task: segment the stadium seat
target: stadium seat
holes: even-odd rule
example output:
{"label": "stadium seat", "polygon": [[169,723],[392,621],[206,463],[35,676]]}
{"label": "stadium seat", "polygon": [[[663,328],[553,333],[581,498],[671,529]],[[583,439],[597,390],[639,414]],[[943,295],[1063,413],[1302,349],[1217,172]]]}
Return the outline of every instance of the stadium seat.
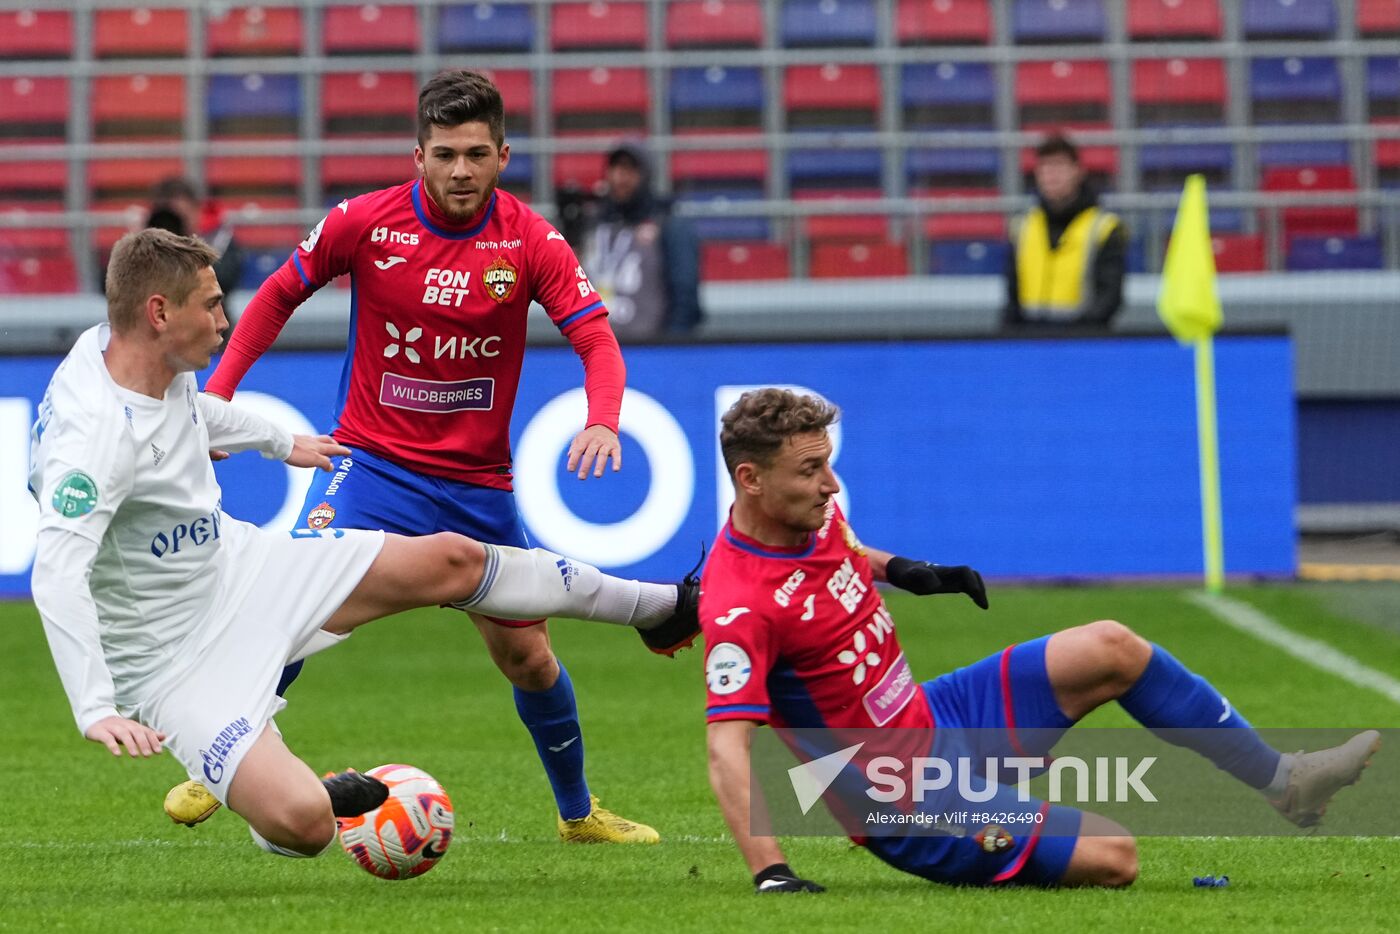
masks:
{"label": "stadium seat", "polygon": [[764,148],[737,150],[678,150],[672,153],[670,164],[673,187],[679,190],[697,190],[716,186],[733,188],[737,186],[751,188],[762,194],[766,184],[770,161],[769,150]]}
{"label": "stadium seat", "polygon": [[1258,165],[1264,169],[1281,166],[1305,166],[1348,165],[1350,161],[1350,144],[1343,140],[1324,140],[1320,141],[1272,141],[1258,144]]}
{"label": "stadium seat", "polygon": [[880,101],[880,78],[875,66],[862,64],[848,65],[789,65],[784,74],[784,108],[790,129],[829,129],[834,130],[873,129],[877,126]]}
{"label": "stadium seat", "polygon": [[221,200],[260,198],[295,198],[302,175],[301,159],[293,156],[210,156],[205,165],[207,187],[211,196]]}
{"label": "stadium seat", "polygon": [[1343,89],[1337,59],[1318,57],[1256,58],[1250,64],[1250,79],[1254,121],[1260,123],[1304,123],[1335,122],[1338,118]]}
{"label": "stadium seat", "polygon": [[535,39],[535,24],[531,6],[521,3],[478,3],[444,6],[440,12],[438,35],[438,50],[443,53],[528,52],[533,51]]}
{"label": "stadium seat", "polygon": [[189,33],[187,13],[181,9],[137,7],[133,9],[98,9],[94,15],[93,53],[97,58],[129,58],[182,57],[187,54]]}
{"label": "stadium seat", "polygon": [[[507,136],[527,135],[531,132],[534,106],[534,80],[532,72],[522,69],[481,69],[482,73],[493,81],[501,93],[505,107],[505,125]],[[411,100],[416,100],[416,91]]]}
{"label": "stadium seat", "polygon": [[667,5],[666,17],[666,42],[670,49],[726,48],[757,48],[763,44],[764,34],[763,8],[757,0],[678,0]]}
{"label": "stadium seat", "polygon": [[[37,255],[58,255],[68,250],[68,231],[56,223],[53,227],[0,227],[0,259],[14,259]],[[0,203],[0,217],[32,220],[48,215],[56,215],[63,211],[63,203],[56,202],[10,202]]]}
{"label": "stadium seat", "polygon": [[857,47],[874,46],[876,37],[876,12],[873,0],[784,0],[781,12],[780,39],[784,47]]}
{"label": "stadium seat", "polygon": [[[258,249],[246,249],[242,256],[237,284],[239,289],[253,291],[261,287],[264,281],[286,262],[287,258],[297,241],[292,239],[288,244],[286,249],[279,250],[274,248]],[[240,227],[240,238],[243,233]]]}
{"label": "stadium seat", "polygon": [[[508,163],[501,175],[501,185],[520,198],[528,193],[533,183],[535,167],[535,154],[517,151],[513,148]],[[515,140],[519,141],[523,136],[515,136]]]}
{"label": "stadium seat", "polygon": [[809,277],[816,279],[844,278],[859,279],[894,277],[903,277],[909,274],[907,250],[903,244],[880,241],[866,243],[845,244],[823,243],[814,244],[811,251]]}
{"label": "stadium seat", "polygon": [[[1348,192],[1357,190],[1352,170],[1346,166],[1322,166],[1324,167],[1272,168],[1263,173],[1259,189],[1268,192],[1312,191],[1323,192],[1333,191]],[[1289,240],[1301,235],[1338,236],[1356,235],[1358,227],[1358,212],[1354,206],[1293,206],[1282,210],[1283,235]]]}
{"label": "stadium seat", "polygon": [[[1378,177],[1378,184],[1385,188],[1400,188],[1400,136],[1388,139],[1378,139],[1375,144],[1374,156]],[[1400,118],[1387,118],[1374,123],[1379,126],[1388,126],[1400,131]]]}
{"label": "stadium seat", "polygon": [[65,194],[68,172],[68,165],[61,161],[49,159],[35,159],[26,161],[8,164],[0,175],[0,200],[32,203],[54,203],[62,205]]}
{"label": "stadium seat", "polygon": [[[0,139],[10,142],[22,140],[38,142],[60,142],[65,138],[69,105],[69,84],[67,78],[49,77],[17,77],[13,78],[0,78]],[[15,163],[5,165],[5,173],[15,168]]]}
{"label": "stadium seat", "polygon": [[[800,227],[803,235],[813,242],[826,242],[879,241],[888,238],[890,230],[890,218],[882,213],[862,214],[841,214],[812,215],[801,218]],[[795,193],[794,200],[799,203],[828,202],[840,203],[878,200],[884,195],[879,189],[861,189],[857,190],[812,190]]]}
{"label": "stadium seat", "polygon": [[1012,32],[1014,41],[1019,44],[1102,41],[1105,37],[1106,25],[1105,13],[1101,0],[1015,0],[1012,15]]}
{"label": "stadium seat", "polygon": [[1006,239],[1006,216],[1001,211],[954,213],[938,205],[938,199],[962,198],[973,199],[982,198],[995,199],[1001,194],[995,187],[972,189],[912,190],[909,197],[934,199],[929,212],[923,219],[923,234],[928,240],[977,241]]}
{"label": "stadium seat", "polygon": [[[702,216],[693,218],[692,223],[697,236],[704,240],[735,240],[760,241],[769,239],[771,232],[771,222],[764,216]],[[678,204],[727,204],[763,200],[763,193],[749,188],[733,188],[685,192],[676,199]]]}
{"label": "stadium seat", "polygon": [[410,54],[419,51],[419,29],[416,7],[404,5],[386,6],[370,3],[356,6],[330,6],[325,9],[323,25],[323,47],[327,55],[348,54]]}
{"label": "stadium seat", "polygon": [[[219,201],[225,210],[225,220],[234,225],[236,238],[240,246],[248,250],[268,250],[278,253],[284,261],[289,252],[306,234],[305,226],[300,224],[269,224],[259,216],[271,211],[294,211],[300,207],[300,200],[294,196],[251,195],[220,197]],[[217,187],[213,180],[214,173],[211,167],[210,176],[211,193]],[[285,169],[276,169],[285,173]]]}
{"label": "stadium seat", "polygon": [[1216,268],[1219,273],[1245,273],[1265,271],[1267,267],[1264,242],[1263,237],[1256,235],[1221,235],[1213,234],[1211,239]]}
{"label": "stadium seat", "polygon": [[820,149],[798,149],[787,151],[785,162],[789,187],[795,194],[803,191],[875,189],[881,186],[883,159],[881,152],[875,149]]}
{"label": "stadium seat", "polygon": [[1328,237],[1300,236],[1290,240],[1286,264],[1290,271],[1347,270],[1378,270],[1384,268],[1384,259],[1381,241],[1378,236]]}
{"label": "stadium seat", "polygon": [[1197,143],[1193,144],[1149,144],[1142,147],[1139,158],[1140,168],[1143,174],[1143,188],[1150,190],[1160,190],[1166,188],[1177,188],[1186,175],[1194,173],[1204,174],[1212,184],[1230,179],[1234,162],[1233,146],[1225,143]]}
{"label": "stadium seat", "polygon": [[1242,27],[1246,39],[1280,39],[1285,38],[1322,39],[1335,37],[1337,27],[1337,14],[1333,0],[1244,0],[1242,8]]}
{"label": "stadium seat", "polygon": [[321,164],[324,203],[331,206],[344,198],[352,197],[366,192],[400,184],[415,177],[416,171],[411,154],[399,155],[330,155],[323,158]]}
{"label": "stadium seat", "polygon": [[1205,123],[1218,125],[1224,121],[1227,96],[1227,80],[1223,61],[1217,59],[1143,59],[1135,61],[1132,66],[1133,84],[1132,96],[1135,106],[1137,123],[1142,126],[1155,126]]}
{"label": "stadium seat", "polygon": [[641,50],[647,48],[649,31],[646,4],[638,2],[605,2],[594,0],[594,2],[553,4],[551,8],[551,46],[555,51],[578,50]]}
{"label": "stadium seat", "polygon": [[949,188],[981,188],[994,187],[998,182],[1002,157],[998,148],[982,148],[912,149],[907,151],[905,159],[906,178],[910,187]]}
{"label": "stadium seat", "polygon": [[928,272],[932,275],[1004,275],[1011,248],[1009,242],[1004,239],[979,239],[975,240],[950,240],[933,242],[929,245]]}
{"label": "stadium seat", "polygon": [[298,132],[301,103],[300,77],[296,75],[286,74],[267,75],[252,73],[210,76],[206,104],[210,136],[293,136]]}
{"label": "stadium seat", "polygon": [[1224,29],[1219,0],[1129,0],[1127,11],[1127,30],[1130,39],[1152,41],[1195,39],[1207,40],[1220,38]]}
{"label": "stadium seat", "polygon": [[67,59],[73,55],[72,14],[66,11],[37,11],[26,9],[12,12],[0,12],[0,59],[9,61],[23,59]]}
{"label": "stadium seat", "polygon": [[1109,70],[1106,62],[1098,60],[1072,61],[1021,62],[1016,69],[1015,97],[1022,124],[1050,124],[1086,121],[1107,123],[1111,89]]}
{"label": "stadium seat", "polygon": [[1368,58],[1366,83],[1369,114],[1371,119],[1391,117],[1400,117],[1400,55]]}
{"label": "stadium seat", "polygon": [[552,72],[552,102],[555,131],[585,131],[619,133],[644,131],[647,127],[650,99],[646,70],[639,68],[598,68],[589,69],[562,69]]}
{"label": "stadium seat", "polygon": [[1357,32],[1364,38],[1379,38],[1400,37],[1400,4],[1390,0],[1357,0],[1356,17]]}
{"label": "stadium seat", "polygon": [[782,245],[759,241],[705,243],[702,248],[701,265],[701,281],[743,281],[785,279],[790,277],[790,262],[787,248]]}
{"label": "stadium seat", "polygon": [[100,75],[92,84],[91,109],[95,137],[97,141],[119,139],[180,139],[183,133],[186,108],[185,77],[178,75],[151,75]]}
{"label": "stadium seat", "polygon": [[52,294],[66,294],[78,291],[77,270],[72,259],[66,255],[51,257],[30,257],[0,260],[0,294],[17,295]]}
{"label": "stadium seat", "polygon": [[418,85],[416,75],[408,72],[363,72],[359,73],[330,73],[322,77],[321,100],[324,134],[331,137],[358,136],[390,136],[404,138],[413,133],[416,125],[415,107]]}
{"label": "stadium seat", "polygon": [[904,127],[909,128],[927,128],[970,127],[991,129],[995,127],[996,84],[992,67],[983,63],[934,62],[903,65],[901,72],[901,99]]}
{"label": "stadium seat", "polygon": [[763,75],[758,67],[729,67],[714,65],[707,67],[677,68],[670,73],[669,95],[672,125],[675,130],[702,128],[761,128],[764,97]]}
{"label": "stadium seat", "polygon": [[169,177],[182,176],[186,169],[179,158],[157,158],[153,159],[102,159],[87,163],[87,178],[94,200],[108,200],[133,198],[144,204],[156,182]]}
{"label": "stadium seat", "polygon": [[277,7],[249,6],[230,10],[221,8],[214,8],[209,16],[206,34],[206,52],[213,57],[294,56],[301,54],[303,28],[301,10],[290,7]]}
{"label": "stadium seat", "polygon": [[992,36],[992,18],[988,0],[898,0],[895,15],[896,42],[902,45],[988,44]]}

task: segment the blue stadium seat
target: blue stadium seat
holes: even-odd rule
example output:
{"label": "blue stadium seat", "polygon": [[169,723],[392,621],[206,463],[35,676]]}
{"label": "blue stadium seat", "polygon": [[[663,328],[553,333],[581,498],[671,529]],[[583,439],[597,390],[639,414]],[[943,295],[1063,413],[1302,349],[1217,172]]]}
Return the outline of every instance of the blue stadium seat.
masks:
{"label": "blue stadium seat", "polygon": [[[519,151],[512,148],[511,158],[502,174],[502,182],[508,186],[519,188],[526,188],[532,183],[535,169],[535,154]],[[525,138],[523,134],[515,134],[510,138],[513,143]]]}
{"label": "blue stadium seat", "polygon": [[259,127],[249,125],[246,121],[272,120],[287,124],[287,128],[294,132],[301,107],[300,78],[296,75],[284,74],[264,75],[255,73],[243,75],[215,75],[210,77],[207,98],[207,111],[211,132],[218,133],[243,129],[254,131]]}
{"label": "blue stadium seat", "polygon": [[438,49],[443,52],[528,52],[533,49],[535,34],[534,21],[530,7],[525,4],[503,4],[482,2],[470,4],[445,6],[441,11],[438,34]]}
{"label": "blue stadium seat", "polygon": [[1125,271],[1129,273],[1141,274],[1148,272],[1146,243],[1145,236],[1130,234],[1125,251]]}
{"label": "blue stadium seat", "polygon": [[1367,95],[1373,106],[1388,100],[1393,105],[1395,101],[1400,101],[1400,56],[1372,57],[1367,62],[1367,75],[1366,79]]}
{"label": "blue stadium seat", "polygon": [[[691,220],[697,236],[706,240],[768,240],[771,235],[771,225],[768,219],[763,217],[696,217]],[[690,203],[737,202],[763,200],[763,192],[752,188],[733,188],[686,192],[677,197],[677,204]]]}
{"label": "blue stadium seat", "polygon": [[789,183],[793,188],[810,187],[843,188],[879,188],[882,169],[882,153],[878,150],[865,149],[851,150],[809,149],[790,151],[785,158]]}
{"label": "blue stadium seat", "polygon": [[727,67],[717,66],[679,68],[672,71],[670,81],[670,105],[673,112],[686,112],[736,109],[761,111],[764,100],[764,85],[761,70],[756,67]]}
{"label": "blue stadium seat", "polygon": [[873,46],[876,38],[876,19],[875,6],[872,0],[786,0],[782,7],[780,33],[782,44],[788,47],[837,46]]}
{"label": "blue stadium seat", "polygon": [[1378,236],[1322,237],[1299,236],[1292,239],[1288,252],[1286,265],[1289,270],[1306,271],[1347,269],[1360,270],[1379,270],[1385,266],[1381,241]]}
{"label": "blue stadium seat", "polygon": [[238,284],[239,289],[255,290],[286,261],[290,252],[290,248],[282,251],[265,250],[261,251],[248,251],[243,254],[240,264]]}
{"label": "blue stadium seat", "polygon": [[[951,149],[913,149],[906,154],[906,172],[911,185],[918,186],[925,183],[932,177],[955,176],[959,177],[976,176],[986,177],[988,186],[994,186],[1000,170],[1001,161],[999,149],[991,148],[955,148]],[[950,187],[966,187],[961,183]]]}
{"label": "blue stadium seat", "polygon": [[931,275],[1003,275],[1010,252],[1010,244],[1003,240],[949,240],[930,243],[928,270]]}
{"label": "blue stadium seat", "polygon": [[1280,141],[1260,143],[1258,153],[1258,162],[1261,167],[1350,165],[1350,144],[1343,140],[1324,140],[1320,141]]}
{"label": "blue stadium seat", "polygon": [[983,63],[936,62],[904,65],[901,74],[901,101],[906,127],[993,127],[996,84],[992,67]]}
{"label": "blue stadium seat", "polygon": [[1100,0],[1016,0],[1013,14],[1012,31],[1015,43],[1086,41],[1100,41],[1104,39],[1106,27],[1104,9]]}
{"label": "blue stadium seat", "polygon": [[1228,173],[1233,166],[1233,147],[1229,144],[1150,144],[1143,147],[1140,154],[1140,165],[1144,172],[1153,171],[1164,172],[1178,170],[1185,172],[1215,172]]}
{"label": "blue stadium seat", "polygon": [[1286,102],[1291,101],[1335,101],[1342,97],[1342,84],[1337,61],[1333,58],[1317,57],[1290,57],[1286,58],[1257,58],[1250,62],[1251,94],[1254,101]]}
{"label": "blue stadium seat", "polygon": [[1274,38],[1333,38],[1337,29],[1337,15],[1333,0],[1243,0],[1242,22],[1246,39]]}

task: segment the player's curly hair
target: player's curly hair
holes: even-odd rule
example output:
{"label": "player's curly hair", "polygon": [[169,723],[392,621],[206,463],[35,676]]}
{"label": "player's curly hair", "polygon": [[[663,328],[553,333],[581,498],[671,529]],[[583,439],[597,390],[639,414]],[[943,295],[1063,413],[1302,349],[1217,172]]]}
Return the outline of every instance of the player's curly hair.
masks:
{"label": "player's curly hair", "polygon": [[799,394],[787,389],[771,387],[744,393],[725,413],[721,420],[720,445],[727,469],[732,477],[739,465],[746,462],[768,466],[788,438],[795,435],[824,430],[839,418],[840,412],[838,407],[816,396]]}
{"label": "player's curly hair", "polygon": [[219,255],[199,237],[177,235],[164,229],[148,228],[124,235],[114,247],[105,277],[105,288],[110,326],[118,333],[127,332],[141,320],[143,306],[151,295],[161,295],[175,305],[183,304],[197,285],[199,272],[215,263]]}
{"label": "player's curly hair", "polygon": [[417,117],[417,137],[419,145],[423,145],[434,126],[449,128],[470,122],[485,122],[498,149],[504,145],[504,104],[499,90],[489,78],[477,72],[463,69],[441,71],[424,84],[419,93]]}

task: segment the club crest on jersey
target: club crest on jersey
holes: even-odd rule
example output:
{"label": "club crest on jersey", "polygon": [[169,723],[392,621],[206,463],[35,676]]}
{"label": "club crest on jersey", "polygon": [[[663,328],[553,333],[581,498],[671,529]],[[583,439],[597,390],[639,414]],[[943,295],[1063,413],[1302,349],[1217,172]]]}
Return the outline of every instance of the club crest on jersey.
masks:
{"label": "club crest on jersey", "polygon": [[518,281],[518,271],[512,264],[503,257],[499,257],[483,270],[482,278],[489,296],[499,303],[503,303],[511,297]]}
{"label": "club crest on jersey", "polygon": [[321,530],[330,525],[336,514],[336,510],[327,502],[323,502],[308,512],[307,521],[307,527],[313,530]]}
{"label": "club crest on jersey", "polygon": [[843,520],[840,524],[844,542],[851,551],[859,555],[865,553],[865,549],[848,523]]}

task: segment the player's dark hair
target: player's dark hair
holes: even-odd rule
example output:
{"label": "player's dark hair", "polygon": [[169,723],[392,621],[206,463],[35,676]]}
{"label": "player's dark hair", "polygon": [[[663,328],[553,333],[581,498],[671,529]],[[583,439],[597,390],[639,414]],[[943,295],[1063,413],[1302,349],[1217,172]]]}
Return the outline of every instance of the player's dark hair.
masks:
{"label": "player's dark hair", "polygon": [[1077,146],[1063,133],[1055,132],[1046,137],[1035,149],[1035,155],[1037,159],[1055,156],[1065,156],[1077,165],[1080,160],[1079,151]]}
{"label": "player's dark hair", "polygon": [[420,147],[424,144],[433,127],[453,128],[466,122],[485,122],[498,149],[504,145],[504,104],[499,90],[490,79],[480,73],[468,70],[444,70],[432,78],[421,88],[418,101],[417,136]]}
{"label": "player's dark hair", "polygon": [[219,257],[208,244],[196,237],[180,236],[166,230],[148,228],[124,235],[114,247],[106,273],[105,284],[109,321],[114,331],[120,333],[130,331],[141,319],[142,309],[148,297],[159,294],[175,305],[184,304],[196,286],[199,271],[212,266]]}
{"label": "player's dark hair", "polygon": [[824,430],[839,418],[839,409],[821,398],[811,395],[800,395],[790,390],[770,387],[746,392],[729,409],[722,418],[720,445],[727,469],[732,477],[741,463],[770,464],[786,440],[795,435]]}

